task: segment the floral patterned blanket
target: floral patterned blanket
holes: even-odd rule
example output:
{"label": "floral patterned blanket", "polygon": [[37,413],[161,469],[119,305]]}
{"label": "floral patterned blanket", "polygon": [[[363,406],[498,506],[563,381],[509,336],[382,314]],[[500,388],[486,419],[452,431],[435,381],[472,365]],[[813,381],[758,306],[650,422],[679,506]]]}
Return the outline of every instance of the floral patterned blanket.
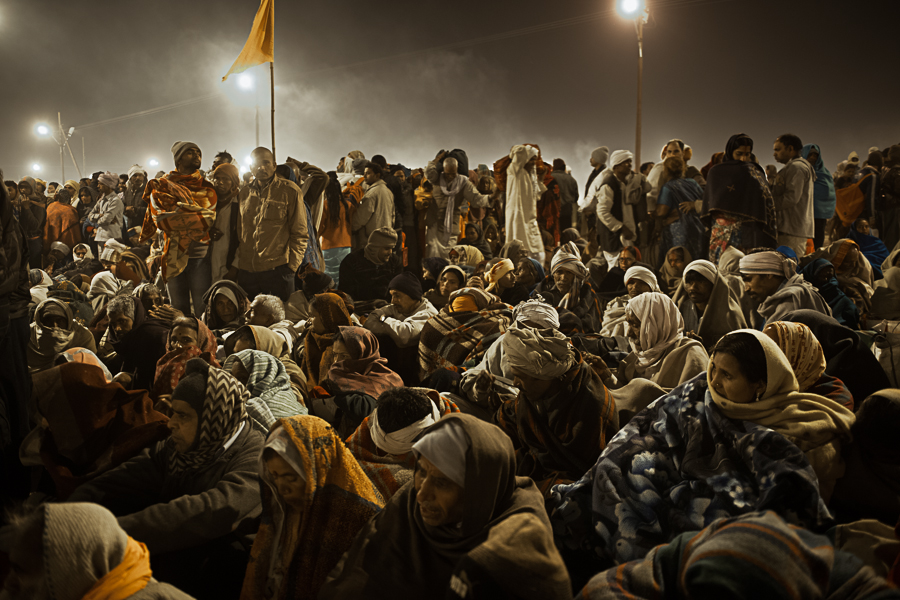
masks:
{"label": "floral patterned blanket", "polygon": [[819,494],[816,476],[801,450],[777,432],[748,421],[734,421],[722,415],[709,394],[705,372],[652,403],[615,435],[595,464],[578,482],[554,486],[551,499],[551,519],[557,544],[565,553],[584,551],[608,566],[609,562],[621,563],[642,558],[655,546],[667,543],[683,532],[702,529],[717,519],[770,509],[789,522],[816,531],[828,526],[832,518]]}

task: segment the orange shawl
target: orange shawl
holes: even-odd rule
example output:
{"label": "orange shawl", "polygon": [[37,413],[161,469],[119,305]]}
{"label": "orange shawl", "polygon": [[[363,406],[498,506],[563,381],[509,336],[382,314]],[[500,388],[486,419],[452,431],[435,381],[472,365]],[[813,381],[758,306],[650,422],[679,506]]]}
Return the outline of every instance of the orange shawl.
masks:
{"label": "orange shawl", "polygon": [[80,222],[77,210],[69,205],[56,201],[48,205],[44,233],[44,247],[48,252],[51,244],[56,241],[64,243],[71,249],[81,241]]}

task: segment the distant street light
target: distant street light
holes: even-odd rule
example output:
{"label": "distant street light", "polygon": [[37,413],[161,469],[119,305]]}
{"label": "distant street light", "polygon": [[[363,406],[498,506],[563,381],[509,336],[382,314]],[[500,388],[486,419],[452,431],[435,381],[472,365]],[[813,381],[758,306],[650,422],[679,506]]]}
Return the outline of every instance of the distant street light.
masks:
{"label": "distant street light", "polygon": [[32,168],[33,172],[40,172],[41,170],[41,165],[37,163],[33,163],[35,164],[32,164]]}
{"label": "distant street light", "polygon": [[155,159],[150,159],[148,162],[149,166],[154,167],[158,166],[159,164],[159,162]]}
{"label": "distant street light", "polygon": [[43,124],[39,124],[35,129],[36,133],[41,136],[46,136],[50,133],[50,129],[45,125]]}
{"label": "distant street light", "polygon": [[247,167],[249,167],[252,163],[252,157],[249,155],[245,157],[244,162]]}
{"label": "distant street light", "polygon": [[[61,121],[61,114],[58,112],[58,138],[50,127],[43,123],[39,124],[35,127],[35,133],[41,137],[51,137],[59,145],[60,151],[60,155],[61,181],[65,181],[64,148],[68,150],[76,169],[81,177],[81,171],[68,144],[69,138],[73,135],[75,128],[71,127],[66,131],[63,127]],[[35,171],[41,168],[39,166]]]}
{"label": "distant street light", "polygon": [[638,81],[637,104],[635,155],[634,165],[638,168],[641,163],[642,112],[642,85],[643,63],[643,27],[647,22],[649,15],[649,11],[644,0],[616,0],[618,13],[625,19],[634,20],[638,43]]}

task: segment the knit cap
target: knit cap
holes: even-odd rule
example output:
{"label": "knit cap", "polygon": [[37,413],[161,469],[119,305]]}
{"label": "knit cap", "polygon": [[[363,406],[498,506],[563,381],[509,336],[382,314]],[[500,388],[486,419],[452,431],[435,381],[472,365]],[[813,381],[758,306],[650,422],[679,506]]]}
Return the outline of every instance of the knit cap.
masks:
{"label": "knit cap", "polygon": [[399,291],[416,300],[421,300],[423,294],[421,285],[417,277],[412,272],[404,271],[399,274],[391,280],[388,289]]}

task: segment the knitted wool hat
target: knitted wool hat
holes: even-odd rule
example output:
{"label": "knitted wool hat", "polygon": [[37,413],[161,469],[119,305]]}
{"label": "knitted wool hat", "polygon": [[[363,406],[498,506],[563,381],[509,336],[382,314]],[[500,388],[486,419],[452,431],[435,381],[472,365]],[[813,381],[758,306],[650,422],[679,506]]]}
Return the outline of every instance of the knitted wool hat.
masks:
{"label": "knitted wool hat", "polygon": [[398,237],[396,232],[392,228],[384,227],[371,232],[367,244],[374,247],[388,247],[392,248],[396,246]]}
{"label": "knitted wool hat", "polygon": [[392,279],[389,285],[389,290],[394,290],[399,291],[416,300],[421,300],[423,294],[421,285],[418,279],[412,272],[404,271]]}

